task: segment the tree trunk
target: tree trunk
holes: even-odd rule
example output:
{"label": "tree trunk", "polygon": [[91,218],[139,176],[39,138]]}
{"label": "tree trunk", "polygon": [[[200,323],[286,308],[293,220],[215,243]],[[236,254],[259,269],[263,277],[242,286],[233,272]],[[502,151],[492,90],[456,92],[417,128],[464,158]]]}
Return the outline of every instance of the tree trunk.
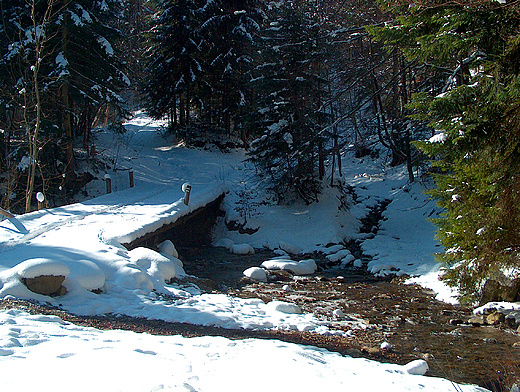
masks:
{"label": "tree trunk", "polygon": [[[66,151],[66,160],[65,179],[67,183],[72,180],[72,176],[74,172],[73,140],[73,136],[69,87],[68,80],[65,80],[61,87],[63,110],[63,125],[66,139],[66,143],[65,147]],[[62,46],[64,55],[67,56],[68,36],[68,25],[70,21],[70,15],[68,12],[64,12],[64,17],[62,33]],[[68,5],[68,0],[63,0],[63,6],[65,10]]]}
{"label": "tree trunk", "polygon": [[186,125],[185,114],[185,105],[184,100],[185,102],[184,94],[182,93],[180,93],[179,104],[179,112],[180,122],[180,126],[183,127]]}

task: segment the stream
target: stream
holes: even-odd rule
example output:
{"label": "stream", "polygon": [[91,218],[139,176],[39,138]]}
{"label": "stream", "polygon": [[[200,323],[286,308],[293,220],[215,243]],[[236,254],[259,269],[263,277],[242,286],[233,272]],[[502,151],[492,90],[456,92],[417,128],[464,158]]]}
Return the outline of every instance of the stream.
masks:
{"label": "stream", "polygon": [[[186,272],[200,278],[199,284],[204,290],[223,292],[242,298],[261,298],[265,303],[274,299],[295,303],[303,310],[329,322],[332,329],[348,331],[348,337],[321,338],[302,333],[302,343],[317,345],[355,357],[364,357],[386,362],[405,363],[415,359],[425,359],[430,366],[429,375],[443,377],[456,382],[477,384],[493,391],[510,391],[512,385],[520,380],[520,337],[516,331],[501,325],[493,326],[477,326],[467,322],[472,316],[472,309],[448,304],[435,300],[433,292],[416,285],[406,285],[403,278],[385,279],[377,278],[362,269],[351,268],[342,270],[327,265],[326,260],[313,254],[320,270],[311,276],[295,277],[284,271],[274,273],[267,283],[254,282],[244,278],[242,272],[249,267],[256,266],[277,255],[267,250],[261,250],[252,255],[232,255],[226,248],[207,247],[179,248]],[[362,328],[354,327],[344,319],[361,320],[366,327]],[[332,312],[339,308],[346,316],[341,321]],[[388,342],[390,349],[381,349],[382,342]]]}

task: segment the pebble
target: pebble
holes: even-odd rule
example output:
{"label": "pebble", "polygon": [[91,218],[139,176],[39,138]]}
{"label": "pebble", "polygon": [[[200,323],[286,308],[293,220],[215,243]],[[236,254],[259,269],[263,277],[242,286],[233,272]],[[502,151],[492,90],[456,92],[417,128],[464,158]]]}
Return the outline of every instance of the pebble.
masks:
{"label": "pebble", "polygon": [[459,319],[450,319],[448,324],[455,325],[463,324],[463,320]]}
{"label": "pebble", "polygon": [[489,344],[496,344],[498,343],[497,339],[491,338],[487,338],[483,339],[483,342]]}
{"label": "pebble", "polygon": [[338,318],[344,318],[345,316],[344,312],[340,309],[337,309],[333,311],[333,315]]}
{"label": "pebble", "polygon": [[391,344],[385,341],[386,342],[381,343],[380,348],[383,350],[391,351],[393,347],[392,346]]}

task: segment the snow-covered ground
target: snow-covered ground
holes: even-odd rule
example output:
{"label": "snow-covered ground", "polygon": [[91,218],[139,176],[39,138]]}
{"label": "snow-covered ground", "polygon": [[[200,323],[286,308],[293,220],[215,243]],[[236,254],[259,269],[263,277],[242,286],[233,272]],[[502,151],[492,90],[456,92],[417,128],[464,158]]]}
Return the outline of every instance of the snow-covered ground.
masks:
{"label": "snow-covered ground", "polygon": [[[435,205],[422,194],[424,187],[419,183],[407,186],[407,177],[401,168],[390,169],[368,158],[356,159],[344,156],[344,181],[354,187],[358,200],[349,211],[337,209],[337,190],[326,189],[319,204],[281,206],[265,203],[266,195],[253,181],[241,151],[226,153],[187,149],[175,145],[157,131],[160,125],[139,114],[125,126],[128,131],[123,136],[100,132],[96,146],[99,152],[114,162],[113,169],[97,174],[101,180],[88,184],[85,190],[94,197],[103,193],[105,173],[111,176],[114,193],[72,205],[18,216],[18,220],[28,231],[23,233],[9,220],[0,221],[0,297],[13,296],[47,302],[78,314],[114,313],[229,328],[276,328],[333,333],[323,322],[287,303],[237,299],[223,294],[203,294],[193,285],[164,284],[172,278],[186,274],[170,243],[157,250],[139,248],[128,252],[122,245],[207,203],[224,191],[229,193],[224,204],[229,217],[248,222],[246,227],[260,228],[252,235],[228,232],[221,227],[216,234],[220,243],[241,254],[253,247],[268,247],[282,254],[287,264],[291,253],[321,250],[345,265],[358,262],[341,246],[329,247],[325,245],[358,236],[359,221],[377,201],[392,199],[384,214],[385,220],[375,236],[362,237],[364,252],[374,256],[368,267],[374,273],[404,273],[417,276],[417,281],[442,293],[442,299],[452,295],[437,280],[438,267],[431,255],[439,249],[434,239],[434,227],[425,220],[436,213]],[[25,389],[32,381],[23,375],[30,366],[35,375],[32,380],[45,380],[44,375],[54,374],[72,390],[156,390],[165,389],[216,391],[285,389],[310,391],[318,389],[336,390],[342,387],[354,390],[450,390],[452,384],[443,380],[410,375],[406,368],[345,357],[315,348],[292,345],[275,341],[231,341],[221,338],[156,337],[128,332],[105,332],[72,326],[52,317],[34,316],[11,310],[0,313],[0,384],[11,390]],[[42,274],[59,274],[67,276],[63,284],[68,291],[65,296],[53,298],[32,293],[20,280]],[[182,202],[182,186],[186,181],[193,185],[189,207]],[[425,373],[425,362],[411,364],[412,373]],[[135,188],[128,187],[128,169],[134,170]],[[476,391],[480,388],[468,386],[463,390]],[[101,294],[93,294],[94,287],[102,290]],[[42,383],[50,389],[55,382]],[[247,213],[236,208],[246,205]]]}
{"label": "snow-covered ground", "polygon": [[[347,357],[321,349],[273,340],[231,340],[221,337],[207,337],[185,338],[181,336],[155,336],[122,331],[104,331],[72,325],[54,316],[32,316],[17,309],[0,313],[0,332],[2,337],[0,351],[0,384],[5,391],[39,390],[46,391],[59,389],[71,391],[158,391],[162,390],[227,392],[238,391],[341,391],[444,391],[457,390],[448,380],[420,376],[425,370],[425,362],[419,359],[404,366],[382,364],[372,361]],[[484,391],[475,386],[459,386],[457,391]]]}

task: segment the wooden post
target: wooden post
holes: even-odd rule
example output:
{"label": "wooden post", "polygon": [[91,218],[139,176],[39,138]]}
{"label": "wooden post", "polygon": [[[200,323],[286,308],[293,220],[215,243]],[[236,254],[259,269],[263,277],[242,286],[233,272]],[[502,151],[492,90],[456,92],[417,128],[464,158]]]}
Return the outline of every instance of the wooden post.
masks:
{"label": "wooden post", "polygon": [[105,174],[104,178],[106,182],[106,193],[109,194],[112,192],[111,182],[111,178],[109,174]]}
{"label": "wooden post", "polygon": [[134,173],[132,169],[129,172],[129,177],[130,187],[134,187]]}
{"label": "wooden post", "polygon": [[45,207],[44,206],[45,197],[43,193],[42,192],[38,192],[36,195],[36,197],[38,204],[38,210],[40,210]]}
{"label": "wooden post", "polygon": [[185,205],[188,205],[189,203],[190,194],[191,190],[191,185],[188,183],[184,183],[182,186],[182,191],[183,191],[185,195],[183,200]]}
{"label": "wooden post", "polygon": [[2,215],[9,219],[14,218],[14,215],[0,207],[0,215]]}

